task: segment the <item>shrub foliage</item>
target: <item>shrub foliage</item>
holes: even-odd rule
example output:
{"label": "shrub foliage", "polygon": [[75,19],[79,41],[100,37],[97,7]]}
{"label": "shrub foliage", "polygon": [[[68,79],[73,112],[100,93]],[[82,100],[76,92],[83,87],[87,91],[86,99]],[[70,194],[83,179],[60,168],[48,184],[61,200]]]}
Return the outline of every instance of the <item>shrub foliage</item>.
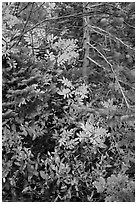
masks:
{"label": "shrub foliage", "polygon": [[134,96],[135,72],[134,63],[135,37],[134,33],[135,7],[134,2],[110,3],[99,3],[91,2],[87,3],[61,2],[52,3],[28,2],[18,2],[8,3],[4,2],[2,6],[3,17],[2,82],[2,106],[3,112],[2,116],[3,122],[2,150],[3,168],[3,201],[22,202],[26,201],[69,202],[134,202],[135,198],[135,144],[134,131],[135,127],[134,112],[135,101]]}

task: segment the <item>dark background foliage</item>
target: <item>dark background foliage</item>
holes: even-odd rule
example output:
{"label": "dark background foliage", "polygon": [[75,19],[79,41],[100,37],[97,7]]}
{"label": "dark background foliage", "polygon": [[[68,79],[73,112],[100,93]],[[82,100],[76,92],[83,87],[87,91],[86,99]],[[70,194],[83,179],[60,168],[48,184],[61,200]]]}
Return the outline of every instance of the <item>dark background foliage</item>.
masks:
{"label": "dark background foliage", "polygon": [[28,201],[33,202],[40,201],[55,202],[60,201],[67,202],[134,202],[135,198],[135,121],[134,117],[135,107],[135,67],[134,63],[135,39],[135,2],[112,3],[98,2],[58,2],[54,3],[44,2],[20,2],[8,3],[4,2],[2,6],[3,29],[2,34],[2,106],[3,134],[2,138],[3,180],[3,201],[21,202]]}

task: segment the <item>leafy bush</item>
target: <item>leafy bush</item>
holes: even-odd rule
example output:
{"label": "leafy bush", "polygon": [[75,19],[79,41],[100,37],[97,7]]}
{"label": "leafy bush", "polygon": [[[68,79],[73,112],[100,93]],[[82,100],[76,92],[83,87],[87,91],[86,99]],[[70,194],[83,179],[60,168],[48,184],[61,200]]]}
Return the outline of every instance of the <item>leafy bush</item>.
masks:
{"label": "leafy bush", "polygon": [[[3,102],[3,133],[2,140],[3,162],[3,201],[22,202],[27,201],[59,202],[57,201],[68,202],[134,202],[135,198],[135,142],[134,133],[135,129],[134,110],[134,38],[134,34],[129,30],[128,23],[134,25],[134,3],[114,3],[97,5],[88,3],[90,8],[98,8],[99,14],[95,12],[97,16],[91,19],[91,39],[89,43],[91,50],[82,45],[83,34],[79,31],[81,27],[84,33],[82,25],[83,19],[85,20],[85,13],[82,3],[68,3],[63,2],[53,3],[25,3],[17,2],[15,3],[3,3],[3,54],[2,58],[3,68],[2,98]],[[83,76],[83,61],[86,59],[82,47],[88,51],[90,62],[87,66],[87,77]],[[72,12],[69,18],[65,16],[68,11]],[[126,34],[123,38],[121,26]],[[109,14],[103,14],[107,9]],[[63,28],[64,22],[65,18],[66,24]],[[115,34],[119,34],[118,38]]]}

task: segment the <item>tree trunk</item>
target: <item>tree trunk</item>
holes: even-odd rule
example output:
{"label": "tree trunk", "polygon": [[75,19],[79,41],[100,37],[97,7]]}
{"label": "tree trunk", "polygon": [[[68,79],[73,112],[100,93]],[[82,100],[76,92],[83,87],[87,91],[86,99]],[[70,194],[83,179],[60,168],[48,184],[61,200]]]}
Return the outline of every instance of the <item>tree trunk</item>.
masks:
{"label": "tree trunk", "polygon": [[[84,80],[87,81],[88,76],[87,69],[88,71],[89,61],[87,57],[89,56],[89,47],[88,43],[90,43],[90,35],[88,26],[89,22],[89,16],[83,16],[83,46],[84,56],[83,63],[82,72]],[[88,12],[89,8],[88,9],[88,4],[89,3],[85,2],[83,4],[83,13],[84,13]]]}

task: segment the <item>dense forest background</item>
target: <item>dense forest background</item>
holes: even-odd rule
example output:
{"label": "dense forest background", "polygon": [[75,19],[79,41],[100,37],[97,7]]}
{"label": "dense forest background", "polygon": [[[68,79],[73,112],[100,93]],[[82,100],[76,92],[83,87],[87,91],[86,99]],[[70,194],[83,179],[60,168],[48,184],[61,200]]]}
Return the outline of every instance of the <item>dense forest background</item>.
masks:
{"label": "dense forest background", "polygon": [[2,30],[2,106],[3,134],[2,138],[3,176],[3,201],[34,202],[43,201],[56,202],[61,201],[76,202],[134,202],[135,198],[135,122],[134,114],[135,110],[135,30],[135,2],[129,2],[60,2],[53,3],[45,2],[3,2],[2,7],[2,19],[3,23]]}

